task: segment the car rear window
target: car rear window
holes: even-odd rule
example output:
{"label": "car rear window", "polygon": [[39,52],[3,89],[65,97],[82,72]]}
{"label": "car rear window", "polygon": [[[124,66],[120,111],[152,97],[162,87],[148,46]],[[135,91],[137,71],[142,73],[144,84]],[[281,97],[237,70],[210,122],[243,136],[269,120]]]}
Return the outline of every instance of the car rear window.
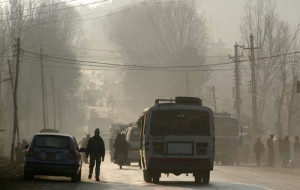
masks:
{"label": "car rear window", "polygon": [[69,137],[59,136],[36,136],[36,138],[34,142],[34,146],[42,148],[42,147],[47,148],[54,148],[69,149],[70,147],[70,139]]}

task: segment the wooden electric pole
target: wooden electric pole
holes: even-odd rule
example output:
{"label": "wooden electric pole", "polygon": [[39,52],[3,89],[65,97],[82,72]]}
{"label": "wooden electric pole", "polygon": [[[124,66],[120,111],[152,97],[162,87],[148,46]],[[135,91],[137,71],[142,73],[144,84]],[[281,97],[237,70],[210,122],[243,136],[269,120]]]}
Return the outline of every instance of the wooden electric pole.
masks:
{"label": "wooden electric pole", "polygon": [[234,55],[233,57],[229,56],[230,59],[234,59],[235,67],[234,73],[235,75],[235,88],[234,95],[235,103],[236,117],[240,122],[241,109],[241,105],[240,90],[240,86],[241,84],[239,67],[240,59],[238,59],[244,55],[238,55],[238,49],[239,45],[236,43],[235,42],[234,49]]}
{"label": "wooden electric pole", "polygon": [[258,126],[257,111],[257,90],[256,79],[256,75],[255,60],[254,49],[259,49],[256,47],[254,47],[254,37],[252,33],[250,35],[250,48],[243,48],[246,49],[250,49],[250,53],[251,71],[251,84],[252,100],[252,104],[253,128],[254,133],[257,133]]}
{"label": "wooden electric pole", "polygon": [[42,92],[42,99],[43,115],[43,127],[44,129],[48,128],[46,126],[46,118],[45,103],[45,97],[44,82],[44,78],[43,63],[43,58],[42,49],[40,46],[40,50],[41,66],[41,76]]}
{"label": "wooden electric pole", "polygon": [[[16,50],[17,54],[16,61],[16,65],[15,82],[13,88],[13,102],[14,114],[13,127],[13,131],[11,149],[11,162],[15,161],[14,160],[15,151],[15,144],[16,134],[17,136],[17,140],[18,144],[20,142],[19,135],[18,118],[17,101],[17,93],[18,85],[19,71],[20,53],[20,38],[18,38],[17,41]],[[11,81],[12,79],[12,73],[10,73],[11,77]],[[10,65],[9,62],[8,64]]]}
{"label": "wooden electric pole", "polygon": [[54,119],[53,123],[54,121],[54,129],[56,129],[56,107],[55,94],[54,79],[53,74],[51,77],[52,84],[52,88],[53,96],[52,94],[53,98],[53,110],[54,118],[52,119]]}

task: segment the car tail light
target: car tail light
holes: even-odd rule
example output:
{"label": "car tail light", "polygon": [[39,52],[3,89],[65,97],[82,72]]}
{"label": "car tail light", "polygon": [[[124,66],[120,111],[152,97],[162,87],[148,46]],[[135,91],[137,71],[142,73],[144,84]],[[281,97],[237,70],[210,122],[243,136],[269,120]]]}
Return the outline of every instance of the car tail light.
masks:
{"label": "car tail light", "polygon": [[164,151],[164,143],[162,142],[154,142],[153,145],[153,153],[156,155],[163,155]]}
{"label": "car tail light", "polygon": [[35,153],[33,148],[28,148],[27,153],[26,151],[26,156],[29,157],[34,157]]}
{"label": "car tail light", "polygon": [[208,143],[196,143],[196,154],[199,155],[207,155]]}
{"label": "car tail light", "polygon": [[76,152],[73,150],[69,150],[68,154],[67,155],[68,158],[72,159],[76,159]]}

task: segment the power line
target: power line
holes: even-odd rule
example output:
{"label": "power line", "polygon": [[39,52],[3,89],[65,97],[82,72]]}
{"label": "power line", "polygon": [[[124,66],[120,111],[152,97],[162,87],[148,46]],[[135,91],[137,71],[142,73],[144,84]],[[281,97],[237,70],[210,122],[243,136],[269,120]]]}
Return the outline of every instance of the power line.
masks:
{"label": "power line", "polygon": [[[43,55],[44,58],[48,58],[53,59],[56,61],[53,63],[57,63],[57,61],[67,64],[75,65],[78,66],[93,67],[93,68],[97,67],[103,69],[121,69],[119,68],[130,70],[137,70],[158,71],[156,70],[165,71],[220,71],[233,70],[233,65],[229,65],[234,63],[232,62],[217,63],[201,65],[196,65],[164,66],[135,65],[119,64],[111,63],[95,61],[84,60],[70,59],[63,58]],[[41,54],[22,50],[24,51],[23,52],[35,55],[37,57],[25,55],[26,56],[39,59]],[[277,55],[265,57],[260,57],[255,59],[263,59],[285,55],[286,54],[280,54],[282,55]],[[241,65],[243,69],[248,68],[251,66]],[[264,69],[267,67],[265,66],[261,66],[257,68],[260,69]],[[251,60],[241,60],[241,62],[248,62]],[[300,52],[294,52],[292,53],[286,53],[289,54],[300,53]],[[205,67],[202,69],[197,69],[197,68]],[[222,66],[223,67],[229,67],[227,68],[220,68]],[[220,67],[218,68],[213,68],[216,66]],[[279,64],[276,61],[275,64]],[[293,61],[289,62],[287,63],[293,63],[291,62]]]}
{"label": "power line", "polygon": [[[24,17],[28,17],[38,15],[49,13],[55,12],[62,11],[74,8],[85,6],[94,4],[106,2],[108,0],[102,0],[98,1],[90,3],[78,5],[65,7],[63,8],[51,10],[43,12],[42,12],[31,14],[21,16],[24,18]],[[11,17],[13,18],[9,18],[9,20],[14,19],[19,19],[19,17]],[[4,19],[0,20],[0,21],[4,21],[8,19]]]}

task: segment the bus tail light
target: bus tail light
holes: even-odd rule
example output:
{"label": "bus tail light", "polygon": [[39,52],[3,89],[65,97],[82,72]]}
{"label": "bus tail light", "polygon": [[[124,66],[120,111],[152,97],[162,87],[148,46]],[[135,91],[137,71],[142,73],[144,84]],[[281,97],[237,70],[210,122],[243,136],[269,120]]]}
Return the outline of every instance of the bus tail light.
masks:
{"label": "bus tail light", "polygon": [[208,147],[208,143],[196,143],[196,154],[199,155],[207,155]]}
{"label": "bus tail light", "polygon": [[162,142],[154,142],[153,145],[153,154],[158,155],[163,155],[164,151],[164,143]]}

